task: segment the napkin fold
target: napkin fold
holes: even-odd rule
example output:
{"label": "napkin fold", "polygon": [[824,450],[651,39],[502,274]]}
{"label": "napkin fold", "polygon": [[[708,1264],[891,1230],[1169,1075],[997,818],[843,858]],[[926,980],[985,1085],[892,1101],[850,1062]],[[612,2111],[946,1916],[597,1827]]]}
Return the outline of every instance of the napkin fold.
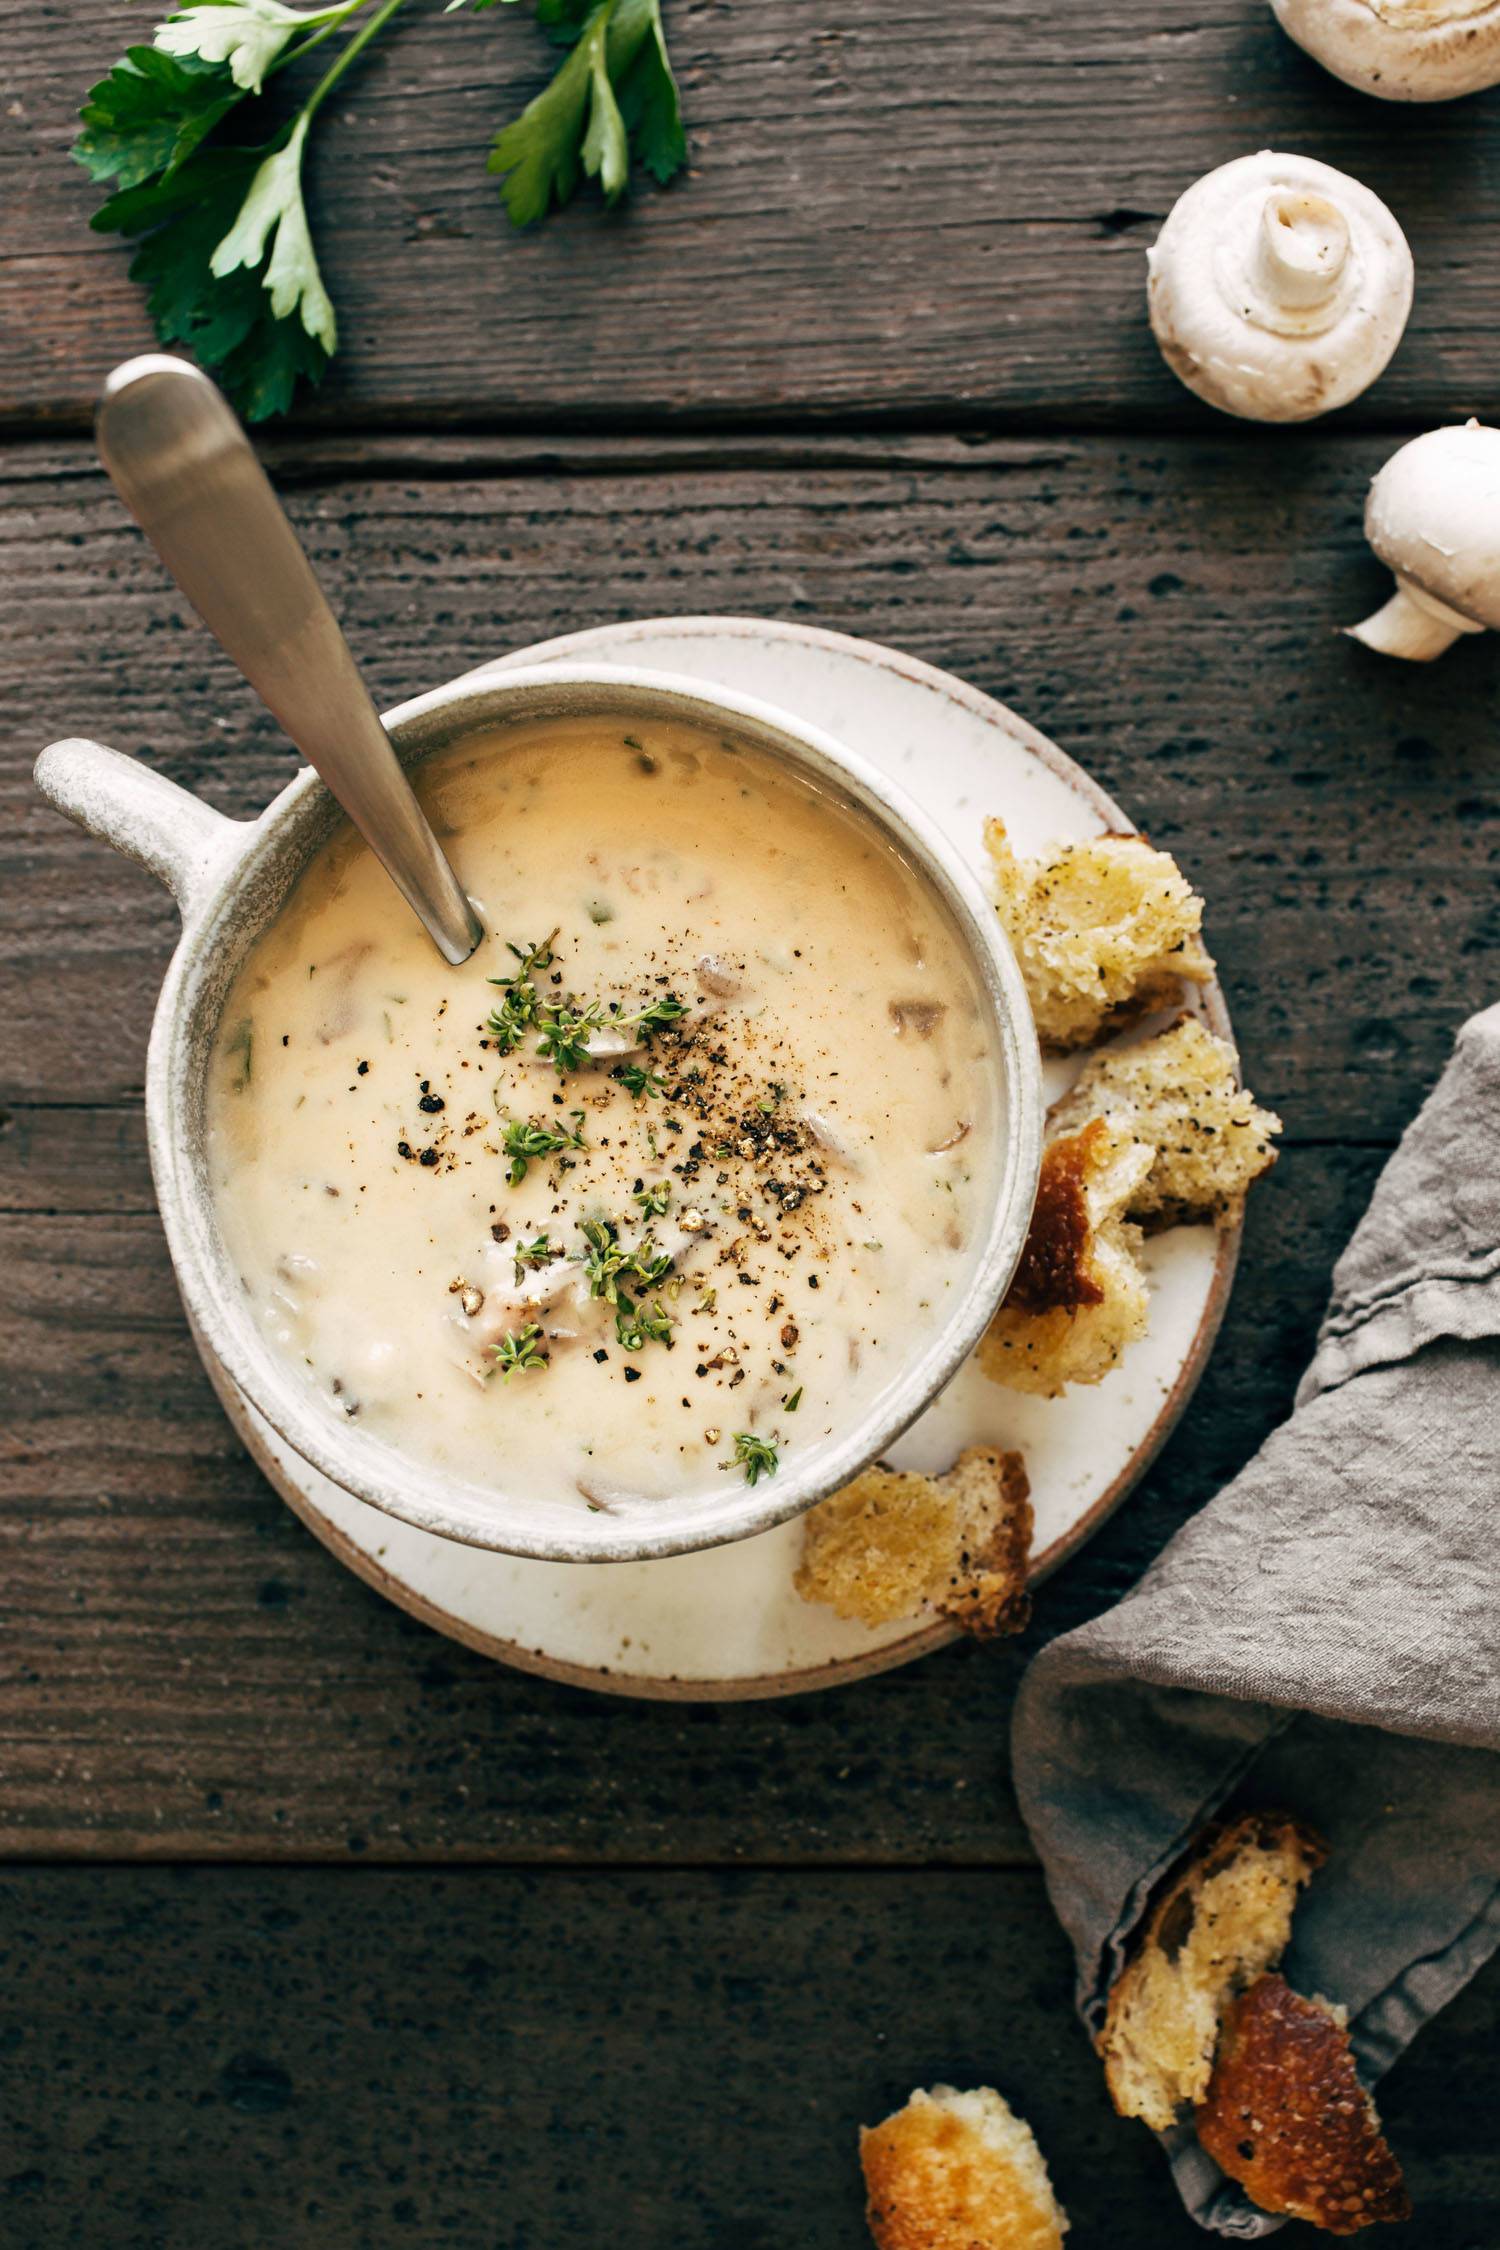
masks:
{"label": "napkin fold", "polygon": [[[1243,1472],[1184,1528],[1120,1605],[1044,1649],[1024,1678],[1013,1725],[1019,1801],[1078,1962],[1078,2006],[1092,2034],[1150,1890],[1203,1822],[1233,1804],[1289,1807],[1325,1834],[1331,1856],[1299,1904],[1284,1972],[1295,1988],[1345,2003],[1360,2074],[1372,2084],[1500,1943],[1500,1390],[1500,1005],[1465,1025],[1447,1070],[1382,1174],[1369,1209],[1335,1270],[1332,1299],[1293,1413]],[[1188,2124],[1163,2137],[1185,2205],[1203,2227],[1236,2240],[1259,2240],[1285,2223],[1257,2211],[1210,2161]]]}

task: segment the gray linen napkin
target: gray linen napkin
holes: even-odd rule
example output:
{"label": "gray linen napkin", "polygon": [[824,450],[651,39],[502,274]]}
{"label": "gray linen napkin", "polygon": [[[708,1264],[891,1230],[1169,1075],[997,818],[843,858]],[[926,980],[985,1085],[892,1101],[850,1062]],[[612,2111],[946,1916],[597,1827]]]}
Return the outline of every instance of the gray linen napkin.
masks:
{"label": "gray linen napkin", "polygon": [[[1092,2032],[1148,1892],[1200,1824],[1230,1800],[1291,1807],[1325,1834],[1332,1854],[1300,1904],[1284,1972],[1296,1988],[1346,2003],[1361,2074],[1373,2083],[1500,1943],[1500,1503],[1500,1005],[1467,1023],[1446,1072],[1382,1175],[1369,1209],[1335,1271],[1332,1301],[1293,1415],[1234,1481],[1174,1538],[1136,1589],[1115,1608],[1043,1650],[1024,1679],[1014,1721],[1015,1784],[1058,1913],[1076,1948],[1080,2013]],[[1184,2202],[1203,2227],[1241,2241],[1279,2228],[1225,2181],[1185,2125],[1164,2138]]]}

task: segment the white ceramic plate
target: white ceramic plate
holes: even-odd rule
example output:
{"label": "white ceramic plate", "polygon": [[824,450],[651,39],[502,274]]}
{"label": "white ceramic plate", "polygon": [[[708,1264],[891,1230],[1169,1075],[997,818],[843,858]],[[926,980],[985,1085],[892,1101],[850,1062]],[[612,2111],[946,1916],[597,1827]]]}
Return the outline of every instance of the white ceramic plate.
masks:
{"label": "white ceramic plate", "polygon": [[[518,1667],[609,1692],[655,1697],[736,1698],[804,1692],[902,1663],[955,1637],[947,1624],[908,1622],[873,1631],[801,1602],[791,1583],[803,1535],[798,1521],[732,1546],[653,1562],[587,1565],[538,1562],[459,1545],[400,1523],[350,1497],[290,1451],[205,1354],[211,1379],[254,1459],[300,1517],[361,1578],[444,1633]],[[537,645],[479,671],[587,657],[675,672],[753,693],[836,734],[900,780],[982,869],[982,818],[999,812],[1022,853],[1057,838],[1078,840],[1130,821],[1081,769],[1025,722],[956,678],[873,643],[769,620],[680,618],[602,628]],[[1151,1329],[1102,1384],[1048,1401],[1001,1390],[970,1365],[905,1436],[892,1456],[900,1466],[944,1469],[965,1445],[1000,1444],[1025,1453],[1036,1516],[1034,1579],[1045,1578],[1109,1515],[1145,1470],[1184,1408],[1212,1346],[1232,1278],[1239,1238],[1193,1227],[1153,1238],[1146,1251],[1153,1292]],[[1230,1035],[1221,993],[1211,985],[1198,1003],[1215,1030]],[[1049,1064],[1048,1098],[1057,1098],[1073,1071]]]}

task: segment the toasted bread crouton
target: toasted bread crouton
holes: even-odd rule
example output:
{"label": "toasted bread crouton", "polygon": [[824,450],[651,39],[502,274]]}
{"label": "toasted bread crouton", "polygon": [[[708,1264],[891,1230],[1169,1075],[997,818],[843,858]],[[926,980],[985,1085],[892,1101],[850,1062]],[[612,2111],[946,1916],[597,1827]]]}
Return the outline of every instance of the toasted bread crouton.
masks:
{"label": "toasted bread crouton", "polygon": [[1040,861],[1019,861],[1002,822],[991,818],[985,825],[996,906],[1016,954],[1042,1043],[1057,1050],[1082,1047],[1158,1008],[1180,1002],[1183,979],[1202,984],[1213,976],[1213,963],[1200,938],[1203,904],[1168,854],[1156,850],[1140,835],[1108,834],[1077,845],[1054,847]]}
{"label": "toasted bread crouton", "polygon": [[1109,1120],[1094,1120],[1079,1133],[1056,1140],[1045,1150],[1029,1233],[1011,1286],[977,1351],[983,1372],[1013,1389],[1054,1396],[1070,1383],[1096,1383],[1116,1365],[1126,1346],[1145,1332],[1148,1319],[1148,1292],[1137,1258],[1141,1236],[1122,1216],[1153,1163],[1152,1152]]}
{"label": "toasted bread crouton", "polygon": [[810,1511],[804,1519],[804,1546],[794,1584],[804,1600],[824,1603],[843,1617],[879,1625],[929,1610],[952,1619],[977,1637],[988,1638],[1022,1630],[1030,1614],[1026,1577],[1033,1521],[1025,1470],[1020,1454],[975,1447],[964,1452],[949,1472],[937,1478],[876,1467]]}
{"label": "toasted bread crouton", "polygon": [[1206,1833],[1167,1879],[1109,1996],[1106,2021],[1097,2043],[1116,2110],[1165,2131],[1185,2104],[1201,2102],[1209,2084],[1223,2014],[1232,1997],[1278,1961],[1287,1944],[1297,1893],[1327,1856],[1321,1839],[1287,1813],[1259,1813]]}
{"label": "toasted bread crouton", "polygon": [[879,2250],[1059,2250],[1069,2223],[1054,2195],[1046,2166],[1029,2126],[989,2087],[963,2093],[942,2085],[914,2092],[907,2105],[874,2128],[861,2130],[861,2159],[868,2195],[866,2219]]}
{"label": "toasted bread crouton", "polygon": [[1402,2221],[1412,2212],[1399,2163],[1383,2137],[1375,2104],[1358,2080],[1342,2009],[1296,1994],[1277,1974],[1259,1978],[1229,2009],[1212,2078],[1195,2120],[1200,2142],[1211,2157],[1263,2210],[1300,2219],[1336,2235],[1352,2234],[1373,2223]]}
{"label": "toasted bread crouton", "polygon": [[1075,1133],[1091,1120],[1105,1115],[1155,1151],[1153,1164],[1129,1202],[1128,1215],[1151,1231],[1181,1223],[1213,1223],[1223,1228],[1239,1222],[1248,1186],[1277,1160],[1271,1140],[1281,1129],[1281,1119],[1261,1108],[1238,1083],[1235,1050],[1194,1018],[1187,1016],[1151,1037],[1093,1059],[1052,1113],[1048,1123],[1053,1134]]}

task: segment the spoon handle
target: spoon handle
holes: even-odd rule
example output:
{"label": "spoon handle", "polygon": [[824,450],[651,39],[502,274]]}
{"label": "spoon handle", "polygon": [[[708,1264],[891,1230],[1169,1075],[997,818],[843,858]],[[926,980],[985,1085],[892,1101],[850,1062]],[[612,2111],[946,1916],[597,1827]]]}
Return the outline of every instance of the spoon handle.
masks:
{"label": "spoon handle", "polygon": [[174,357],[152,354],[127,362],[108,377],[95,425],[99,451],[117,491],[180,588],[285,731],[350,815],[450,964],[467,960],[484,933],[406,778],[312,568],[241,426],[216,386],[196,368]]}

